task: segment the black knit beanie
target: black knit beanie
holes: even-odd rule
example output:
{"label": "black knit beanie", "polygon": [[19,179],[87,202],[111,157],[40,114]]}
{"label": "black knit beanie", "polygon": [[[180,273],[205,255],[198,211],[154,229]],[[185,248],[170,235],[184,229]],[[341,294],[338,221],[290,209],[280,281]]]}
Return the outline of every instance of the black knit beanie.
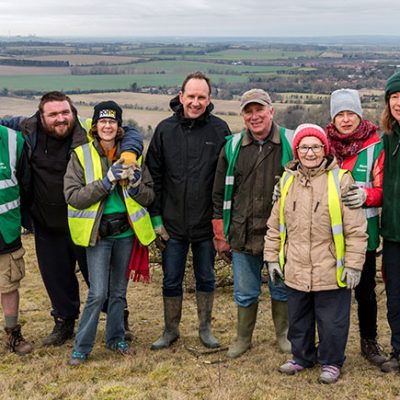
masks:
{"label": "black knit beanie", "polygon": [[118,126],[122,126],[122,110],[119,105],[115,102],[111,100],[107,101],[101,102],[94,107],[94,112],[92,120],[93,126],[99,119],[104,118],[110,118],[118,121]]}

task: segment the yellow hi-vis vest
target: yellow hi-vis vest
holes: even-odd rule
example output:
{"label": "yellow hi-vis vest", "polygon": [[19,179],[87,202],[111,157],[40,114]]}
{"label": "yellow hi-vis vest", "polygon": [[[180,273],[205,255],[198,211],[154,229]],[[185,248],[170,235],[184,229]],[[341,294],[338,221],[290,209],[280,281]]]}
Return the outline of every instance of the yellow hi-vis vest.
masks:
{"label": "yellow hi-vis vest", "polygon": [[[77,209],[68,204],[68,222],[72,240],[77,245],[88,247],[95,221],[101,202],[99,201],[84,209]],[[152,227],[150,216],[146,209],[130,197],[126,186],[122,186],[122,190],[125,204],[128,214],[128,219],[137,237],[141,244],[146,246],[155,240],[156,236]],[[74,150],[84,171],[86,184],[103,178],[100,157],[92,142],[78,147]],[[141,156],[138,163],[143,162]]]}
{"label": "yellow hi-vis vest", "polygon": [[[328,206],[331,224],[331,228],[336,252],[336,274],[337,282],[339,287],[346,287],[346,285],[341,279],[344,266],[345,244],[341,211],[340,204],[340,182],[343,176],[348,171],[340,168],[335,168],[328,172]],[[281,179],[281,195],[279,215],[280,219],[280,243],[279,260],[280,266],[283,272],[285,261],[284,247],[286,240],[286,228],[284,216],[284,204],[289,188],[293,182],[294,178],[294,175],[284,172]]]}

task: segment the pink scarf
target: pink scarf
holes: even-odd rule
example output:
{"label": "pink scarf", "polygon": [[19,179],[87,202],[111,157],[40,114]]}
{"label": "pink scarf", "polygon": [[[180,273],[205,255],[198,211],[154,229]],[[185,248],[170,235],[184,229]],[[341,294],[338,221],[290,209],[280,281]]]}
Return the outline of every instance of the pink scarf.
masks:
{"label": "pink scarf", "polygon": [[331,151],[333,155],[335,155],[338,160],[339,164],[349,157],[357,153],[362,148],[364,141],[377,131],[378,127],[368,120],[363,119],[352,134],[340,134],[333,123],[328,124],[325,129],[327,133],[328,139],[330,141]]}

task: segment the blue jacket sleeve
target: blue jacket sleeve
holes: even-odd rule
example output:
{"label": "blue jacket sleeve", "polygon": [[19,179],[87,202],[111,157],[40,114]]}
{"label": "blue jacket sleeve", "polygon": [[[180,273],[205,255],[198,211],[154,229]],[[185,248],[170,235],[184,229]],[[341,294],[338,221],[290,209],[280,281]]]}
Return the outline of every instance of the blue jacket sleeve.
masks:
{"label": "blue jacket sleeve", "polygon": [[135,129],[129,126],[124,126],[123,128],[125,133],[122,139],[120,152],[129,151],[134,152],[139,158],[142,154],[143,150],[143,138],[141,134]]}
{"label": "blue jacket sleeve", "polygon": [[18,116],[16,117],[6,118],[0,119],[0,125],[2,125],[8,128],[15,130],[20,131],[21,129],[20,125],[23,120],[27,118],[26,117]]}

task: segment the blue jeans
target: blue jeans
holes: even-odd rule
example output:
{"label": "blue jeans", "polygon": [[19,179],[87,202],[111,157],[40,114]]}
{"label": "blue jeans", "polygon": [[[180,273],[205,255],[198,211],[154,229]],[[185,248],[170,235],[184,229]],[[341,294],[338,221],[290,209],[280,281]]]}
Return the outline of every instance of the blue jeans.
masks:
{"label": "blue jeans", "polygon": [[162,263],[164,275],[163,280],[163,296],[170,297],[182,296],[183,291],[182,286],[185,271],[187,255],[190,244],[192,249],[194,273],[196,281],[196,290],[204,292],[213,292],[215,289],[215,275],[214,268],[215,250],[211,239],[197,242],[182,241],[170,238],[167,242],[165,250],[162,253]]}
{"label": "blue jeans", "polygon": [[86,248],[90,286],[88,295],[79,325],[74,346],[74,350],[87,355],[91,352],[95,341],[100,312],[105,301],[108,297],[107,317],[105,337],[107,347],[111,347],[124,339],[124,313],[126,293],[128,281],[127,276],[127,271],[130,259],[134,238],[132,235],[131,237],[115,239],[102,239],[93,247]]}
{"label": "blue jeans", "polygon": [[387,300],[387,317],[391,332],[391,342],[392,348],[396,355],[400,357],[400,243],[383,240],[383,269]]}
{"label": "blue jeans", "polygon": [[[261,293],[261,271],[263,267],[263,256],[256,256],[240,252],[232,251],[232,258],[233,273],[234,285],[234,299],[238,306],[247,307],[258,302],[259,297]],[[274,286],[270,280],[269,280],[268,284],[270,292],[271,298],[278,301],[287,301],[286,286],[282,282]]]}

